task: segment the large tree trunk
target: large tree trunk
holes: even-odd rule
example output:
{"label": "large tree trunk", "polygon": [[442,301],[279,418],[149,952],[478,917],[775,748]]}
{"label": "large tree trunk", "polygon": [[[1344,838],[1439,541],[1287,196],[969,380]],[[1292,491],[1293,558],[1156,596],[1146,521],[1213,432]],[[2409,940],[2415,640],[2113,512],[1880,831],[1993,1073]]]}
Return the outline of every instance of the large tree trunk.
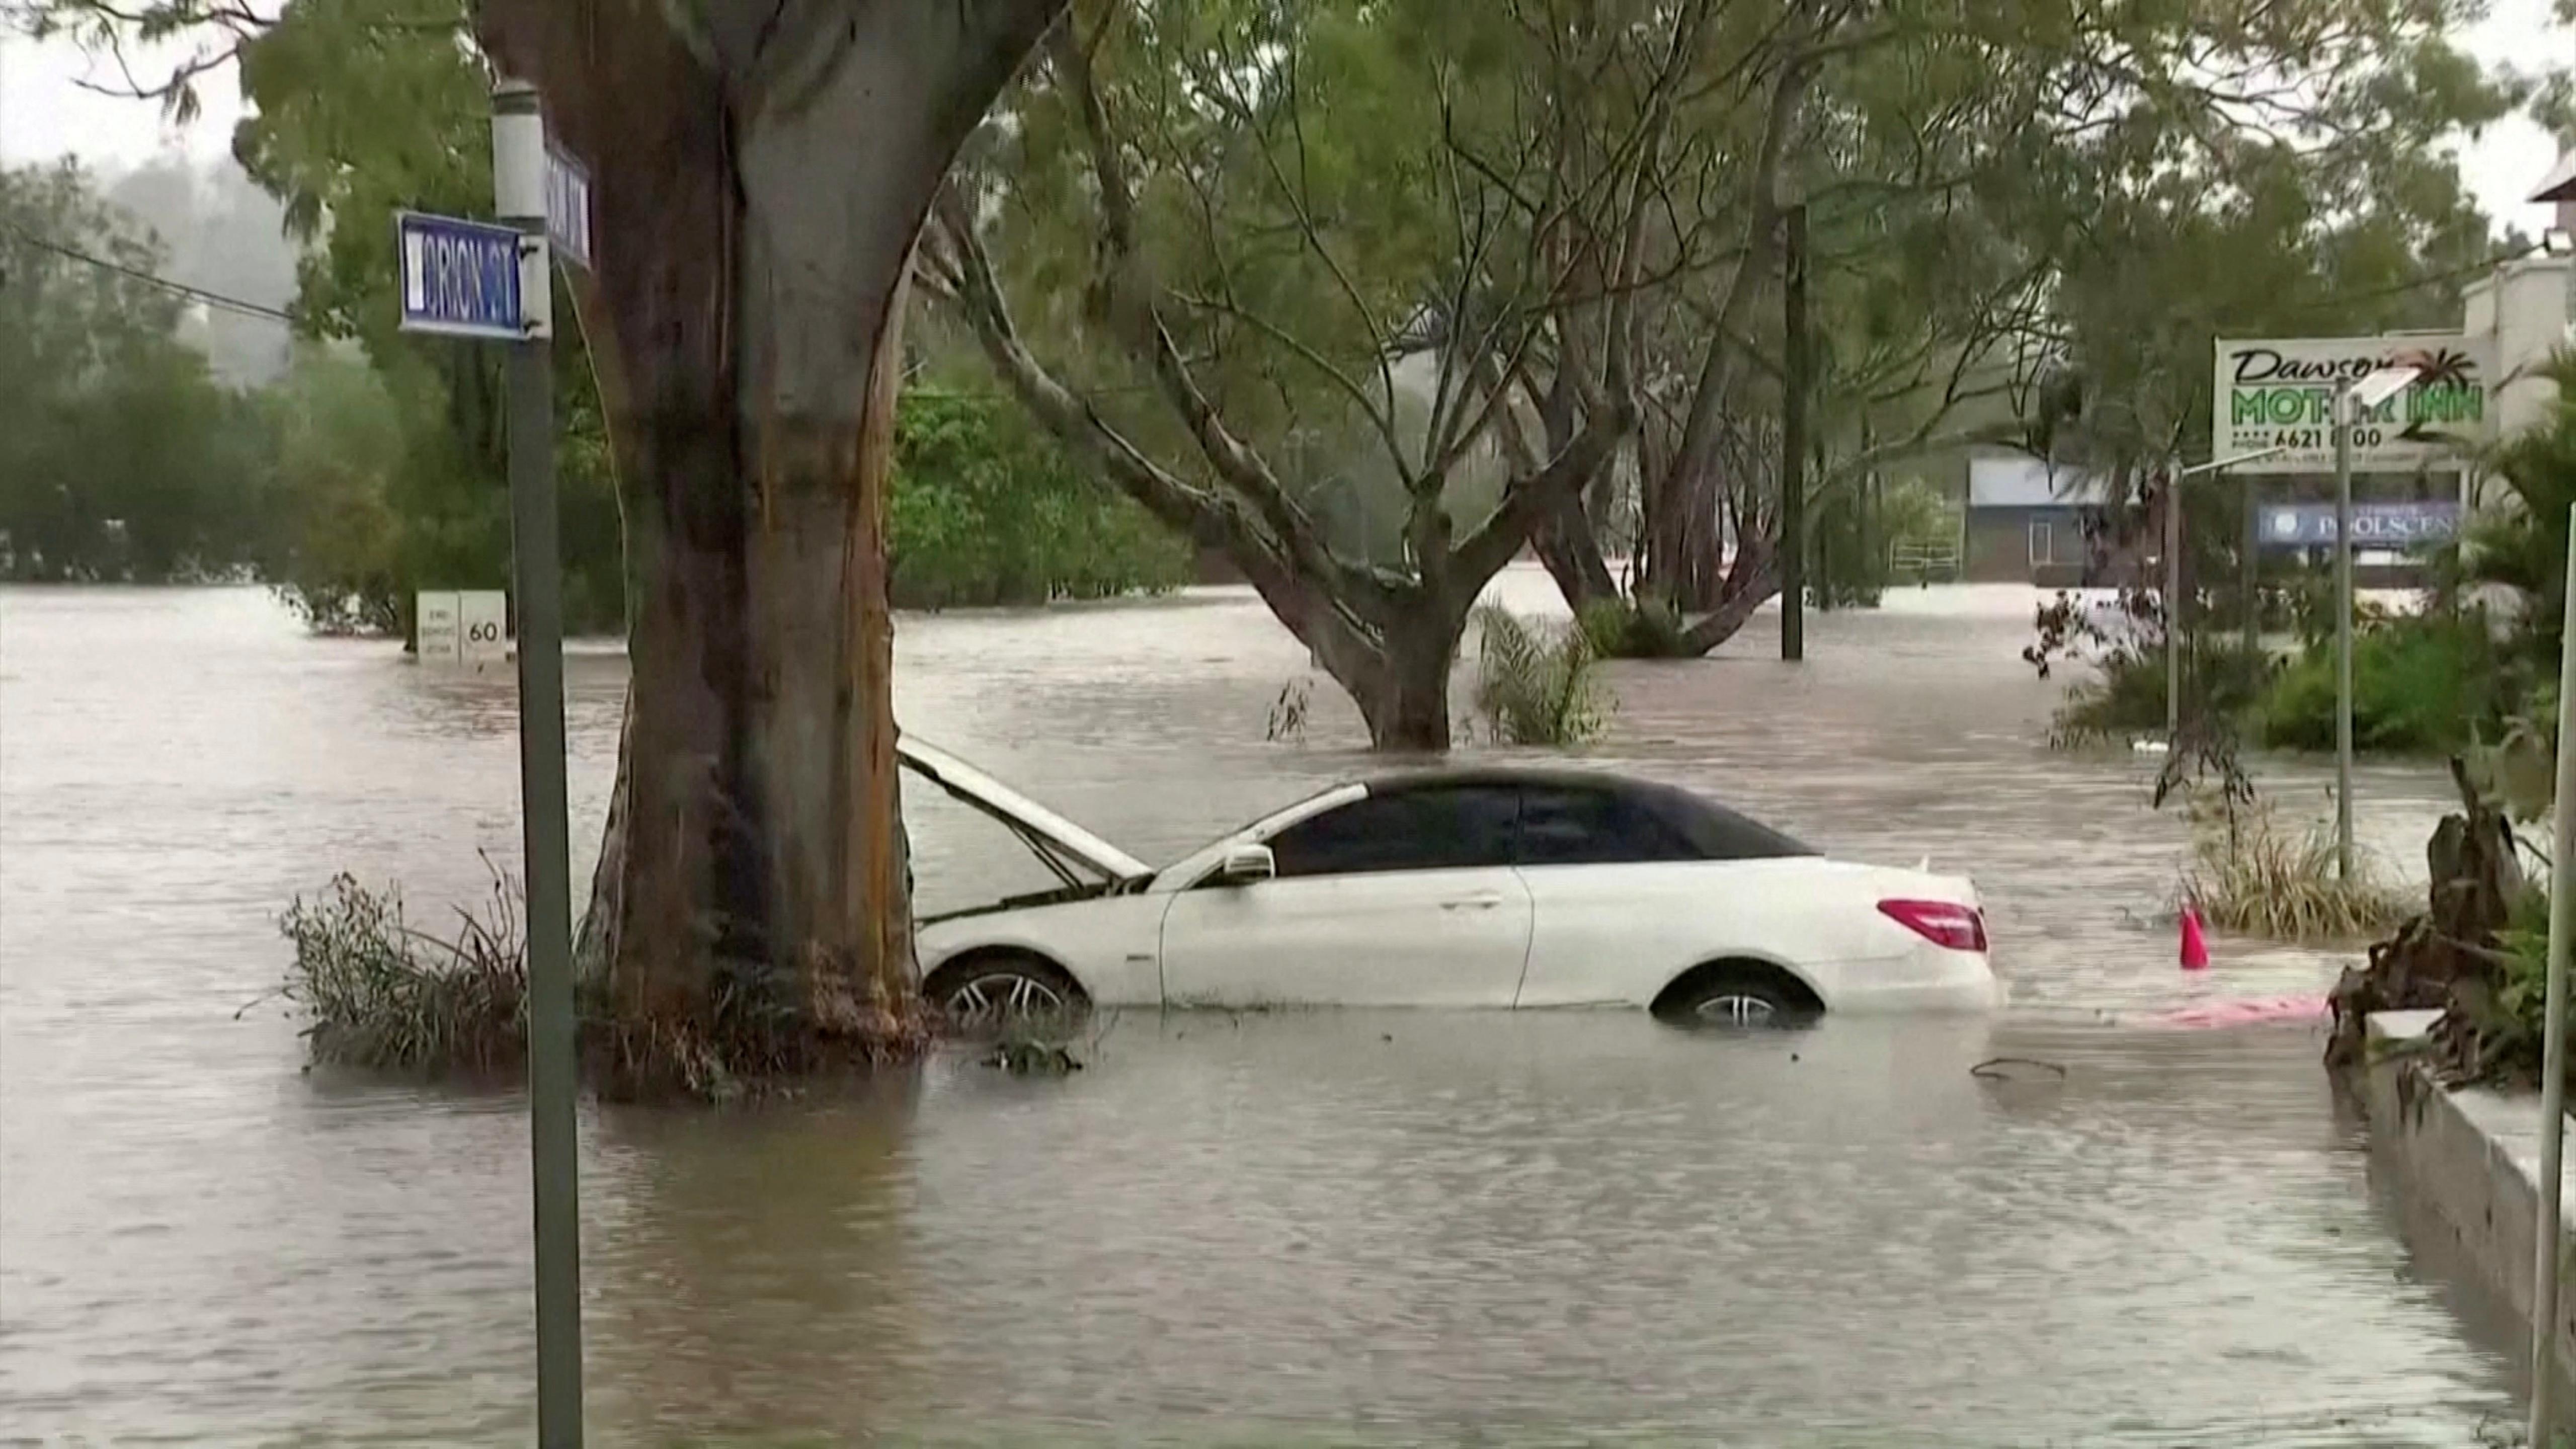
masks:
{"label": "large tree trunk", "polygon": [[1312,659],[1353,699],[1370,733],[1373,748],[1396,752],[1438,753],[1451,744],[1448,684],[1463,631],[1465,609],[1434,598],[1418,586],[1407,590],[1376,616],[1366,619],[1269,553],[1239,556],[1248,578],[1278,618],[1309,649]]}
{"label": "large tree trunk", "polygon": [[903,278],[916,230],[951,156],[1063,0],[832,0],[674,9],[644,0],[483,0],[478,28],[503,67],[540,85],[556,132],[594,171],[599,249],[593,347],[613,350],[608,405],[630,507],[638,596],[620,790],[592,899],[615,916],[583,931],[605,966],[611,1071],[642,1084],[715,1085],[731,1073],[785,1069],[914,1041],[909,912],[894,773],[883,519]]}
{"label": "large tree trunk", "polygon": [[1394,622],[1384,633],[1373,667],[1355,679],[1343,681],[1360,708],[1376,749],[1399,752],[1438,753],[1448,749],[1452,741],[1449,689],[1463,630],[1463,617],[1444,603],[1427,601],[1425,606]]}
{"label": "large tree trunk", "polygon": [[1533,533],[1533,547],[1570,607],[1578,611],[1596,600],[1617,598],[1618,591],[1599,542],[1597,530],[1582,496],[1564,497]]}

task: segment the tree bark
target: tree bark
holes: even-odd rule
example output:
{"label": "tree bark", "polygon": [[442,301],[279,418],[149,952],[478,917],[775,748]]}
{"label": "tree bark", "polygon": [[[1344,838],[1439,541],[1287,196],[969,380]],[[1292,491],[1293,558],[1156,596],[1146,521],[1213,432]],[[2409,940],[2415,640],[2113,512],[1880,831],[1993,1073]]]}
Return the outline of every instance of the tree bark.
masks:
{"label": "tree bark", "polygon": [[606,404],[630,495],[637,597],[619,791],[603,853],[583,943],[604,961],[610,1070],[651,1083],[801,1067],[830,1054],[872,1053],[915,1040],[908,898],[894,770],[883,517],[904,272],[922,216],[952,156],[1063,0],[786,0],[782,5],[669,7],[638,0],[482,0],[477,30],[501,66],[540,85],[555,134],[593,170],[599,248],[593,347],[612,353]]}
{"label": "tree bark", "polygon": [[1533,533],[1535,551],[1570,606],[1578,611],[1596,600],[1617,598],[1617,585],[1610,572],[1583,496],[1563,498]]}
{"label": "tree bark", "polygon": [[1464,628],[1464,610],[1445,600],[1427,600],[1425,605],[1388,629],[1377,670],[1352,689],[1377,748],[1384,751],[1435,753],[1447,750],[1453,740],[1449,688]]}

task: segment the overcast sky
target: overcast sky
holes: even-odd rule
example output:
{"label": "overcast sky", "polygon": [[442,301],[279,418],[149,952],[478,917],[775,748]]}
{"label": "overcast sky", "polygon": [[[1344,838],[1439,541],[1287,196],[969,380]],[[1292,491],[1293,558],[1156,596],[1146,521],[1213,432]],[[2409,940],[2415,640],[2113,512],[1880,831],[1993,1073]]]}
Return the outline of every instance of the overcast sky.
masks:
{"label": "overcast sky", "polygon": [[[95,61],[60,40],[40,45],[0,29],[0,161],[16,164],[77,152],[104,169],[136,164],[165,149],[178,149],[203,160],[228,154],[230,130],[242,109],[231,72],[210,73],[200,89],[206,113],[185,130],[169,127],[153,103],[104,97],[79,89],[77,79],[115,77],[113,64]],[[2546,212],[2522,201],[2555,160],[2555,143],[2536,126],[2517,118],[2466,144],[2466,169],[2471,184],[2489,213],[2535,233],[2548,222]],[[2552,0],[2492,0],[2490,17],[2468,36],[2469,47],[2484,59],[2530,69],[2576,62],[2576,37],[2551,19]],[[153,73],[138,61],[138,74]]]}

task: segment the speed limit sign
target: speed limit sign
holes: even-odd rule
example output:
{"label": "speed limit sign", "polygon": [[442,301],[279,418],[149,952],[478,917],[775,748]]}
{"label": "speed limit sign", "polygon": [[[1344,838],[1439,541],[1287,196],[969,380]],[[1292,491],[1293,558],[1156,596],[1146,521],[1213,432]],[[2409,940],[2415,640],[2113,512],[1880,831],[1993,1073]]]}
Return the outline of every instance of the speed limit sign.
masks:
{"label": "speed limit sign", "polygon": [[467,668],[478,669],[505,663],[509,657],[506,629],[506,595],[501,591],[465,591],[460,593],[458,615],[462,662]]}

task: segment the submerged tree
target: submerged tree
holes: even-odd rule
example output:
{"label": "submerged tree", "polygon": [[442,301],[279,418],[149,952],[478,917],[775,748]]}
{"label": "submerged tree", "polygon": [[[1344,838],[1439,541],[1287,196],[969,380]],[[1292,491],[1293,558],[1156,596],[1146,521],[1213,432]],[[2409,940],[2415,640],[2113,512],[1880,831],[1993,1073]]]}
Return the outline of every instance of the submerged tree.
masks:
{"label": "submerged tree", "polygon": [[870,1045],[895,1029],[913,998],[909,908],[895,773],[884,525],[905,272],[923,215],[958,146],[1055,14],[1056,0],[827,0],[772,6],[485,0],[477,28],[504,68],[542,87],[557,134],[594,169],[602,250],[594,285],[611,429],[634,496],[631,543],[639,592],[620,783],[592,910],[618,1028],[649,1052],[665,1034],[734,1033],[794,1050],[839,1038]]}
{"label": "submerged tree", "polygon": [[[973,328],[1002,379],[1045,425],[1175,529],[1227,555],[1358,706],[1378,747],[1439,751],[1451,742],[1449,678],[1469,609],[1546,513],[1573,499],[1608,466],[1631,418],[1616,372],[1638,319],[1647,174],[1708,7],[1517,0],[1509,15],[1461,14],[1433,0],[1244,8],[1190,0],[1087,5],[1056,39],[944,203],[927,270]],[[1311,502],[1354,466],[1388,477],[1402,500],[1402,555],[1392,562],[1355,555],[1319,525]],[[1600,77],[1579,117],[1520,108],[1509,78],[1531,49],[1560,46]],[[1550,411],[1548,445],[1500,451],[1534,377]],[[1580,136],[1612,129],[1595,108],[1624,117],[1624,144],[1573,155]],[[1365,463],[1323,455],[1316,438],[1365,437]],[[1479,465],[1508,472],[1498,492],[1468,486]]]}
{"label": "submerged tree", "polygon": [[[812,0],[808,3],[659,5],[640,0],[484,0],[473,23],[496,68],[541,86],[554,133],[593,170],[601,253],[583,302],[629,506],[637,604],[630,644],[633,673],[620,769],[585,941],[605,978],[609,1046],[627,1069],[654,1077],[748,1053],[757,1067],[879,1047],[906,1034],[913,986],[908,897],[895,780],[883,523],[904,274],[925,209],[960,143],[1060,8],[1061,0]],[[106,39],[212,33],[211,51],[237,46],[259,22],[240,6],[183,0],[127,7],[55,0],[53,17]]]}

